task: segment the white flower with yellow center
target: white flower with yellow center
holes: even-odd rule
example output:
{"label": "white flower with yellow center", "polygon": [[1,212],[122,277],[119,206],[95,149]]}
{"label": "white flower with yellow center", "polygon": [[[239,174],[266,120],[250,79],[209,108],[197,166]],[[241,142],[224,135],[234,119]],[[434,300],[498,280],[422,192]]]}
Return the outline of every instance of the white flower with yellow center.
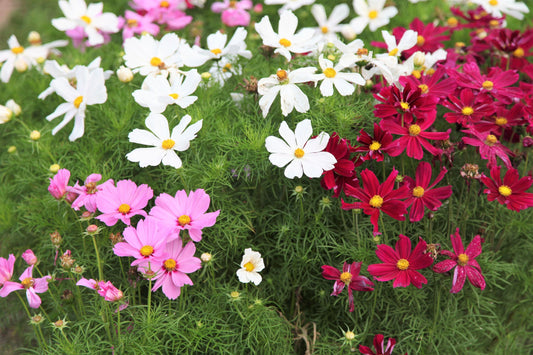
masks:
{"label": "white flower with yellow center", "polygon": [[196,53],[196,55],[202,57],[204,61],[204,63],[209,60],[217,60],[228,57],[231,58],[236,58],[239,56],[249,59],[252,57],[251,51],[247,50],[245,40],[248,32],[242,27],[238,27],[229,42],[227,44],[227,35],[218,31],[215,33],[207,36],[207,50],[194,45],[193,49]]}
{"label": "white flower with yellow center", "polygon": [[373,57],[373,53],[364,47],[364,43],[361,39],[356,39],[349,43],[346,44],[338,40],[335,40],[332,42],[337,49],[342,53],[339,61],[342,65],[346,67],[350,67],[359,62],[366,62],[370,61]]}
{"label": "white flower with yellow center", "polygon": [[277,11],[281,14],[283,12],[287,10],[295,10],[303,6],[312,4],[316,1],[314,0],[265,0],[265,5],[284,5]]}
{"label": "white flower with yellow center", "polygon": [[350,24],[356,34],[360,34],[368,26],[373,33],[377,29],[386,25],[390,22],[390,18],[394,17],[398,12],[397,8],[393,6],[384,7],[386,0],[369,0],[369,2],[362,0],[353,0],[353,7],[358,16],[351,21]]}
{"label": "white flower with yellow center", "polygon": [[525,3],[521,2],[517,2],[514,0],[473,0],[472,2],[479,5],[483,7],[484,10],[490,14],[495,17],[501,17],[505,14],[518,19],[521,20],[524,18],[524,13],[529,13],[529,8]]}
{"label": "white flower with yellow center", "polygon": [[20,45],[15,35],[11,35],[8,41],[9,49],[0,51],[0,63],[3,63],[0,72],[0,78],[3,83],[8,83],[15,67],[19,71],[24,71],[38,64],[37,58],[46,58],[48,54],[48,50],[41,46],[32,48],[32,46],[25,48]]}
{"label": "white flower with yellow center", "polygon": [[252,250],[251,248],[246,248],[240,265],[241,267],[236,273],[240,282],[245,283],[253,282],[256,286],[261,283],[262,279],[261,275],[259,274],[264,268],[264,262],[262,258],[260,253]]}
{"label": "white flower with yellow center", "polygon": [[305,28],[296,33],[296,29],[298,25],[298,18],[290,11],[284,11],[280,16],[278,28],[278,33],[274,32],[268,16],[263,17],[261,21],[255,24],[255,29],[262,39],[264,45],[275,48],[274,52],[284,56],[289,62],[291,59],[291,53],[304,53],[312,51],[317,48],[316,43],[319,39],[315,34],[315,30],[311,28]]}
{"label": "white flower with yellow center", "polygon": [[161,113],[166,110],[168,105],[175,104],[182,108],[186,108],[192,104],[197,100],[197,96],[191,96],[197,88],[202,79],[196,68],[188,72],[171,77],[173,80],[171,84],[166,78],[161,75],[155,76],[148,76],[144,81],[141,89],[134,91],[132,94],[136,102],[143,107],[148,107],[152,113]]}
{"label": "white flower with yellow center", "polygon": [[213,63],[213,64],[209,70],[209,72],[211,75],[211,79],[209,83],[213,82],[213,83],[217,82],[220,86],[224,86],[227,80],[233,76],[234,74],[239,75],[242,73],[242,69],[241,65],[235,62],[230,61],[227,57],[223,57],[223,58]]}
{"label": "white flower with yellow center", "polygon": [[409,49],[413,47],[417,44],[418,33],[412,30],[408,30],[404,32],[404,33],[398,44],[396,42],[396,38],[387,31],[382,31],[382,35],[385,41],[387,48],[388,53],[379,54],[375,57],[389,56],[394,57],[400,57],[402,52]]}
{"label": "white flower with yellow center", "polygon": [[103,69],[99,68],[91,71],[85,66],[76,66],[75,73],[76,86],[74,88],[64,76],[53,80],[50,85],[57,94],[68,102],[59,105],[54,112],[45,118],[50,121],[60,116],[64,115],[63,121],[52,130],[52,134],[54,135],[74,118],[74,127],[69,137],[70,142],[84,135],[84,126],[85,112],[87,105],[102,104],[107,100],[107,93]]}
{"label": "white flower with yellow center", "polygon": [[337,160],[331,153],[323,151],[329,142],[329,135],[322,131],[317,137],[310,139],[312,132],[311,120],[305,119],[297,124],[295,131],[291,131],[284,120],[281,124],[279,130],[282,139],[272,136],[267,137],[265,143],[266,149],[271,153],[269,157],[270,162],[279,167],[283,167],[287,165],[283,174],[288,178],[301,177],[304,173],[308,178],[317,178],[321,176],[323,172],[333,169]]}
{"label": "white flower with yellow center", "polygon": [[126,155],[127,159],[133,162],[138,162],[140,167],[155,166],[160,164],[172,166],[177,169],[182,166],[182,162],[175,151],[184,151],[188,149],[190,145],[190,141],[196,138],[196,134],[202,127],[202,119],[188,127],[192,116],[186,115],[182,118],[177,126],[170,132],[166,117],[160,114],[152,113],[145,119],[145,124],[149,130],[134,129],[128,136],[130,142],[150,146],[149,148],[139,148],[135,149]]}
{"label": "white flower with yellow center", "polygon": [[366,82],[359,73],[349,73],[341,72],[346,67],[339,62],[335,67],[329,59],[324,59],[322,55],[319,58],[319,63],[322,73],[316,75],[316,80],[323,80],[320,86],[320,90],[323,96],[332,96],[334,92],[333,88],[334,86],[342,96],[352,95],[355,90],[354,84],[361,85],[365,85]]}
{"label": "white flower with yellow center", "polygon": [[331,42],[337,38],[336,34],[342,30],[343,25],[339,24],[349,15],[350,11],[348,4],[340,4],[334,7],[331,13],[329,18],[327,17],[324,6],[319,4],[314,4],[310,10],[318,24],[317,35],[321,38],[323,43]]}
{"label": "white flower with yellow center", "polygon": [[104,37],[101,32],[108,33],[115,33],[119,31],[118,23],[118,19],[116,15],[112,13],[103,13],[103,3],[94,3],[87,5],[84,0],[59,0],[59,6],[66,17],[52,19],[52,25],[57,29],[61,31],[73,30],[78,27],[82,27],[88,37],[88,43],[92,46],[98,45],[104,43]]}

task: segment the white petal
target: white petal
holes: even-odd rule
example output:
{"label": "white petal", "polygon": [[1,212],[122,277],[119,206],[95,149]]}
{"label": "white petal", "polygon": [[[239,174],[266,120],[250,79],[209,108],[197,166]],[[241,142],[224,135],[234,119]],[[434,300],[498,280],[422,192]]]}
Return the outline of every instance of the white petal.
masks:
{"label": "white petal", "polygon": [[163,155],[162,163],[165,165],[171,166],[177,169],[181,167],[182,165],[182,161],[174,151],[175,150],[168,150],[164,156]]}
{"label": "white petal", "polygon": [[300,159],[294,159],[285,169],[284,174],[287,178],[292,179],[295,177],[299,177],[298,178],[302,177],[303,173],[302,163],[301,163]]}
{"label": "white petal", "polygon": [[152,113],[146,118],[145,122],[146,126],[159,138],[162,140],[168,139],[170,137],[170,133],[167,118],[161,114],[156,113]]}
{"label": "white petal", "polygon": [[164,154],[164,150],[160,148],[137,148],[132,151],[126,155],[127,159],[133,162],[139,162],[140,167],[152,166],[156,166],[160,164]]}
{"label": "white petal", "polygon": [[288,154],[278,153],[274,153],[269,156],[269,159],[272,164],[276,166],[281,168],[288,164],[288,163],[294,159],[296,159],[293,153]]}
{"label": "white petal", "polygon": [[146,130],[136,129],[133,130],[133,131],[129,133],[128,138],[131,143],[135,143],[140,144],[152,146],[156,147],[160,147],[162,143],[160,139],[156,137],[153,133]]}
{"label": "white petal", "polygon": [[305,119],[303,120],[297,124],[295,131],[296,143],[298,147],[304,147],[307,141],[308,141],[312,134],[312,127],[311,122],[309,119]]}
{"label": "white petal", "polygon": [[286,142],[281,139],[277,137],[271,136],[270,136],[266,138],[265,142],[265,146],[268,152],[273,153],[289,154],[291,155],[293,154],[293,150]]}
{"label": "white petal", "polygon": [[288,126],[285,120],[280,125],[279,132],[281,136],[285,141],[291,149],[295,149],[298,147],[296,142],[296,138],[294,133]]}

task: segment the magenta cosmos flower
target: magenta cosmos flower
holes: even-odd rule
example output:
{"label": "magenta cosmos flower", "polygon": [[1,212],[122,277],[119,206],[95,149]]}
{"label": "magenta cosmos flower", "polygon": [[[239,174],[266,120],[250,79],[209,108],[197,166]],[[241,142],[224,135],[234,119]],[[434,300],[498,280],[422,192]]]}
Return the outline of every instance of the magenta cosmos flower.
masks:
{"label": "magenta cosmos flower", "polygon": [[530,188],[533,183],[533,178],[530,176],[526,176],[521,179],[518,172],[514,167],[507,170],[502,182],[501,175],[501,166],[493,166],[490,171],[490,175],[492,179],[483,174],[481,180],[486,187],[484,193],[488,194],[487,199],[491,201],[497,200],[500,204],[505,205],[509,210],[519,211],[533,206],[533,193],[525,192]]}
{"label": "magenta cosmos flower", "polygon": [[514,153],[506,146],[501,143],[496,136],[488,132],[479,132],[473,129],[463,131],[464,133],[472,135],[474,137],[462,137],[463,142],[469,145],[478,147],[479,153],[482,159],[488,160],[487,167],[490,168],[497,165],[497,157],[499,157],[504,163],[507,168],[511,168],[512,166],[509,156],[514,156]]}
{"label": "magenta cosmos flower", "polygon": [[116,288],[110,281],[104,282],[105,281],[101,281],[99,282],[98,283],[98,287],[97,291],[99,295],[103,297],[106,301],[113,302],[121,300],[124,296],[122,291]]}
{"label": "magenta cosmos flower", "polygon": [[22,253],[22,257],[27,264],[31,266],[37,264],[38,260],[38,259],[31,249],[27,249],[26,251]]}
{"label": "magenta cosmos flower", "polygon": [[18,279],[22,282],[20,283],[9,281],[5,281],[3,286],[0,290],[0,297],[5,297],[14,291],[19,290],[26,290],[26,294],[28,302],[31,308],[38,308],[41,304],[41,300],[37,293],[42,293],[48,291],[48,281],[52,277],[48,275],[44,277],[40,278],[32,278],[33,265],[28,267]]}
{"label": "magenta cosmos flower", "polygon": [[247,11],[251,9],[253,5],[251,0],[232,1],[228,0],[224,0],[221,2],[216,2],[212,4],[211,9],[213,12],[218,13],[222,12],[222,22],[226,25],[231,27],[238,26],[248,26],[250,22],[250,15]]}
{"label": "magenta cosmos flower", "polygon": [[132,180],[122,180],[117,182],[117,186],[110,184],[106,184],[97,195],[96,200],[96,205],[98,209],[103,214],[95,217],[109,226],[115,225],[119,219],[125,224],[129,226],[131,217],[138,215],[147,216],[147,214],[143,209],[147,204],[149,200],[153,198],[153,191],[148,185],[143,184],[138,187]]}
{"label": "magenta cosmos flower", "polygon": [[355,148],[355,152],[367,152],[365,156],[362,157],[364,161],[374,159],[379,162],[384,161],[384,153],[390,154],[391,151],[397,147],[397,141],[393,143],[393,137],[389,132],[384,130],[376,123],[374,123],[373,138],[361,128],[360,137],[357,137],[357,141],[361,146]]}
{"label": "magenta cosmos flower", "polygon": [[182,230],[187,230],[191,239],[196,242],[202,240],[202,229],[206,227],[210,227],[214,225],[219,214],[220,210],[213,212],[205,213],[209,207],[210,201],[209,195],[202,189],[198,189],[190,192],[188,196],[184,189],[176,192],[175,198],[165,193],[163,193],[156,198],[155,205],[150,211],[150,215],[159,220],[162,224],[167,226],[177,233]]}
{"label": "magenta cosmos flower", "polygon": [[176,299],[180,294],[181,287],[185,285],[193,285],[192,281],[186,274],[194,272],[201,268],[201,260],[193,256],[196,250],[194,243],[191,241],[186,244],[184,248],[182,245],[182,240],[179,238],[166,244],[166,252],[163,258],[163,262],[159,270],[155,270],[156,274],[153,279],[157,280],[152,289],[154,292],[161,287],[164,294],[170,299]]}
{"label": "magenta cosmos flower", "polygon": [[119,28],[122,28],[123,34],[123,40],[130,38],[137,34],[140,35],[148,33],[154,36],[158,34],[160,30],[159,26],[153,23],[154,17],[147,13],[143,15],[137,13],[126,9],[125,14],[125,18],[119,17]]}
{"label": "magenta cosmos flower", "polygon": [[400,234],[394,250],[393,248],[385,244],[381,244],[377,246],[376,254],[383,264],[372,264],[368,266],[368,271],[377,281],[389,281],[394,279],[393,287],[407,287],[412,283],[416,288],[421,288],[423,284],[427,284],[427,279],[421,274],[417,270],[425,268],[429,266],[433,263],[433,259],[430,255],[425,253],[427,246],[426,242],[420,237],[415,249],[411,252],[411,240],[406,236]]}
{"label": "magenta cosmos flower", "polygon": [[349,305],[349,311],[354,312],[354,305],[353,290],[358,291],[374,291],[374,285],[367,277],[359,275],[362,263],[363,262],[354,262],[351,264],[344,262],[343,266],[343,270],[342,274],[338,269],[328,265],[321,266],[323,270],[322,275],[325,279],[331,280],[335,280],[334,288],[331,296],[338,296],[343,290],[346,285],[348,287]]}
{"label": "magenta cosmos flower", "polygon": [[50,181],[48,189],[50,193],[55,199],[59,200],[63,198],[67,192],[67,187],[69,182],[70,176],[70,171],[67,169],[60,169],[53,178],[49,178]]}
{"label": "magenta cosmos flower", "polygon": [[335,157],[336,161],[332,170],[324,171],[322,180],[321,181],[321,186],[327,190],[333,189],[333,197],[337,198],[346,184],[353,185],[353,186],[357,185],[357,178],[355,170],[355,167],[361,164],[362,160],[355,161],[350,156],[354,149],[351,145],[349,140],[343,138],[341,139],[335,131],[331,136],[324,151],[330,153]]}
{"label": "magenta cosmos flower", "polygon": [[450,271],[454,266],[453,286],[450,292],[455,293],[459,292],[463,287],[466,277],[476,287],[484,290],[486,284],[479,265],[475,258],[480,255],[482,251],[481,244],[482,240],[480,235],[476,235],[465,251],[460,234],[459,233],[459,228],[457,228],[455,235],[450,235],[451,240],[454,251],[453,254],[451,251],[445,250],[440,251],[440,254],[450,257],[450,259],[442,261],[434,265],[433,270],[438,273],[442,273]]}
{"label": "magenta cosmos flower", "polygon": [[389,338],[388,342],[386,347],[384,347],[384,336],[381,334],[376,334],[373,340],[374,349],[377,351],[375,353],[371,348],[367,346],[359,345],[359,350],[361,354],[368,355],[391,355],[397,341],[393,338]]}
{"label": "magenta cosmos flower", "polygon": [[2,287],[5,282],[8,281],[12,278],[15,260],[16,260],[15,256],[11,253],[8,258],[9,259],[6,259],[2,257],[0,257],[0,287]]}
{"label": "magenta cosmos flower", "polygon": [[74,210],[79,210],[83,205],[88,212],[94,213],[96,210],[96,201],[97,195],[105,186],[110,185],[114,185],[114,181],[110,179],[99,185],[96,183],[102,179],[102,177],[100,174],[92,174],[87,177],[83,186],[81,186],[76,182],[75,186],[67,188],[67,191],[78,194],[78,196],[71,205]]}

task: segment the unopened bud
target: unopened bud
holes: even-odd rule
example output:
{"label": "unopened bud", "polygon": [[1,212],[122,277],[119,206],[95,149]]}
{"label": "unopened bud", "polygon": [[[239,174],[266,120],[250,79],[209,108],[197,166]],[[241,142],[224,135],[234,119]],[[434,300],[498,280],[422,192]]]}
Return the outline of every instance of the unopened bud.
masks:
{"label": "unopened bud", "polygon": [[208,262],[212,260],[212,254],[206,252],[206,253],[201,254],[201,257],[200,257],[202,261],[207,263]]}
{"label": "unopened bud", "polygon": [[50,237],[51,241],[53,245],[57,248],[61,245],[62,239],[61,235],[56,231],[52,233],[51,232]]}
{"label": "unopened bud", "polygon": [[24,72],[28,69],[28,65],[24,59],[20,58],[15,61],[15,69],[19,72]]}
{"label": "unopened bud", "polygon": [[422,52],[418,51],[414,53],[413,58],[413,62],[415,66],[416,67],[420,67],[424,66],[425,62],[425,54]]}
{"label": "unopened bud", "polygon": [[57,173],[59,171],[60,167],[60,165],[58,164],[53,164],[49,167],[49,171],[53,173]]}
{"label": "unopened bud", "polygon": [[355,338],[355,334],[351,331],[347,331],[345,334],[345,338],[349,341],[351,341]]}
{"label": "unopened bud", "polygon": [[11,99],[7,101],[5,106],[12,111],[12,112],[15,116],[19,116],[21,113],[21,107],[12,99]]}
{"label": "unopened bud", "polygon": [[33,45],[39,45],[42,43],[40,34],[39,33],[35,31],[31,31],[28,35],[28,42],[29,42]]}
{"label": "unopened bud", "polygon": [[127,83],[133,80],[134,76],[132,71],[129,68],[122,66],[117,70],[117,73],[116,73],[119,80],[124,83]]}
{"label": "unopened bud", "polygon": [[6,123],[7,122],[11,119],[13,115],[13,111],[9,108],[5,106],[1,105],[0,106],[0,124]]}
{"label": "unopened bud", "polygon": [[212,73],[206,72],[202,72],[201,74],[201,78],[206,81],[210,79],[212,75],[210,74]]}
{"label": "unopened bud", "polygon": [[16,152],[16,148],[17,150],[16,146],[10,146],[9,148],[8,146],[7,152],[11,154]]}
{"label": "unopened bud", "polygon": [[533,146],[533,138],[530,136],[525,136],[522,141],[523,147],[527,148]]}
{"label": "unopened bud", "polygon": [[346,24],[347,25],[342,26],[341,31],[342,36],[348,41],[351,41],[355,39],[357,35],[356,33],[350,25]]}
{"label": "unopened bud", "polygon": [[41,133],[39,131],[35,130],[30,133],[30,139],[36,141],[40,139],[41,135]]}

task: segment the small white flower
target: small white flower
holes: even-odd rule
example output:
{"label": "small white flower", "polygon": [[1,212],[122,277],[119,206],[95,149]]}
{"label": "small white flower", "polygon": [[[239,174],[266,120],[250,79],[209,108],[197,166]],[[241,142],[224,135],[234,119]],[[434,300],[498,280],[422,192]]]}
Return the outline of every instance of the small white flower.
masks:
{"label": "small white flower", "polygon": [[75,70],[76,76],[76,87],[71,86],[69,82],[64,76],[53,80],[50,85],[57,94],[65,99],[67,102],[59,105],[54,112],[45,118],[50,121],[60,116],[64,115],[63,121],[52,130],[52,134],[54,135],[74,118],[75,120],[73,129],[68,140],[73,141],[84,135],[84,124],[85,112],[87,105],[102,104],[107,100],[107,94],[103,69],[99,68],[91,71],[86,66],[77,66]]}
{"label": "small white flower", "polygon": [[265,0],[265,5],[283,5],[278,11],[280,14],[285,11],[288,10],[295,10],[303,6],[312,4],[316,1],[314,0]]}
{"label": "small white flower", "polygon": [[191,121],[191,116],[185,115],[177,126],[170,132],[166,117],[160,114],[152,113],[146,118],[145,123],[149,131],[146,130],[136,129],[128,134],[129,142],[152,146],[148,148],[139,148],[135,149],[126,155],[127,159],[133,162],[139,162],[140,167],[155,166],[160,164],[172,166],[177,169],[182,166],[182,162],[175,151],[184,151],[188,149],[190,145],[190,141],[196,138],[196,134],[202,127],[202,120],[199,121],[188,127],[187,127]]}
{"label": "small white flower", "polygon": [[7,107],[2,105],[0,105],[0,124],[3,124],[7,122],[11,119],[13,115],[13,111]]}
{"label": "small white flower", "polygon": [[527,5],[521,2],[517,2],[514,0],[473,0],[472,2],[476,4],[481,5],[483,9],[495,17],[501,17],[505,14],[518,19],[521,20],[524,18],[524,13],[529,13],[529,9]]}
{"label": "small white flower", "polygon": [[242,267],[236,273],[240,282],[245,283],[253,282],[256,286],[260,284],[262,280],[262,276],[258,273],[263,270],[265,266],[262,258],[260,253],[252,250],[251,248],[245,249],[243,257],[240,266]]}
{"label": "small white flower", "polygon": [[182,108],[186,108],[192,104],[197,100],[197,96],[191,96],[197,88],[201,80],[201,75],[194,69],[182,75],[173,76],[172,84],[164,77],[160,75],[156,76],[148,76],[144,81],[141,89],[135,90],[132,94],[136,102],[143,107],[148,107],[152,113],[161,113],[171,104],[176,104]]}
{"label": "small white flower", "polygon": [[20,106],[12,99],[11,99],[7,101],[5,107],[6,107],[12,111],[12,112],[15,116],[19,116],[21,114],[22,110]]}
{"label": "small white flower", "polygon": [[238,27],[230,41],[226,45],[227,39],[227,35],[218,31],[214,34],[210,34],[207,38],[207,49],[203,49],[197,46],[192,47],[194,52],[195,50],[197,56],[203,57],[204,63],[209,60],[216,60],[227,57],[234,58],[241,56],[248,59],[252,57],[251,51],[247,50],[245,40],[248,32],[242,27]]}
{"label": "small white flower", "polygon": [[305,119],[297,124],[295,131],[291,131],[284,120],[281,124],[279,130],[282,139],[272,136],[267,137],[265,143],[266,149],[272,154],[268,157],[271,163],[279,167],[286,167],[284,173],[287,178],[302,177],[303,174],[311,178],[317,178],[321,176],[324,171],[328,171],[334,168],[334,164],[337,162],[335,157],[331,153],[323,151],[327,145],[329,140],[329,135],[322,131],[317,137],[310,139],[312,132],[311,120]]}
{"label": "small white flower", "polygon": [[406,50],[410,49],[417,44],[418,32],[411,30],[406,30],[397,45],[395,36],[390,34],[386,31],[382,31],[382,35],[387,45],[387,49],[388,53],[380,54],[376,55],[376,57],[389,56],[400,57],[401,53]]}
{"label": "small white flower", "polygon": [[339,59],[339,63],[346,67],[350,67],[359,62],[363,61],[368,62],[372,57],[372,53],[365,49],[363,41],[359,39],[356,39],[349,43],[345,44],[338,40],[334,40],[333,43],[335,46],[342,54],[341,58]]}
{"label": "small white flower", "polygon": [[358,16],[351,21],[350,24],[356,33],[360,35],[367,25],[372,32],[381,27],[386,25],[390,22],[390,18],[394,17],[398,12],[397,8],[393,6],[384,7],[386,0],[369,0],[369,4],[364,0],[353,0],[353,7]]}
{"label": "small white flower", "polygon": [[240,65],[231,62],[227,57],[223,57],[223,58],[213,64],[209,70],[212,79],[211,83],[215,82],[222,86],[226,83],[226,81],[234,75],[239,75],[242,73],[242,69]]}
{"label": "small white flower", "polygon": [[32,46],[25,48],[20,45],[15,35],[11,35],[8,41],[9,49],[0,51],[0,63],[3,63],[0,72],[0,80],[5,83],[9,82],[11,76],[16,65],[19,71],[25,71],[20,69],[24,68],[27,69],[37,65],[37,58],[46,58],[48,54],[48,50],[41,46],[32,48]]}
{"label": "small white flower", "polygon": [[262,39],[264,45],[275,48],[274,52],[284,56],[289,62],[291,59],[291,53],[305,53],[316,49],[316,43],[319,38],[315,34],[315,30],[311,28],[305,28],[295,33],[298,23],[298,18],[290,11],[284,11],[280,16],[278,28],[278,33],[274,32],[268,16],[264,16],[260,22],[255,24],[255,29]]}
{"label": "small white flower", "polygon": [[318,24],[317,32],[318,36],[322,37],[323,42],[331,42],[337,38],[336,33],[341,32],[344,25],[339,24],[349,15],[350,11],[348,4],[340,4],[334,7],[328,19],[323,5],[316,4],[311,7],[311,12]]}
{"label": "small white flower", "polygon": [[333,85],[341,95],[344,96],[351,95],[355,90],[354,84],[365,85],[366,82],[359,73],[345,73],[340,71],[346,68],[340,63],[335,66],[333,64],[329,59],[324,59],[322,55],[319,58],[319,63],[322,73],[316,75],[317,80],[323,80],[320,86],[320,90],[323,96],[333,96]]}
{"label": "small white flower", "polygon": [[276,74],[263,78],[258,81],[258,93],[262,96],[259,102],[264,117],[266,117],[273,102],[279,91],[281,102],[282,115],[287,116],[294,109],[299,112],[303,113],[308,111],[310,107],[309,102],[307,97],[296,84],[305,82],[316,81],[316,77],[312,74],[317,70],[313,67],[303,67],[290,72],[280,69],[278,69]]}

